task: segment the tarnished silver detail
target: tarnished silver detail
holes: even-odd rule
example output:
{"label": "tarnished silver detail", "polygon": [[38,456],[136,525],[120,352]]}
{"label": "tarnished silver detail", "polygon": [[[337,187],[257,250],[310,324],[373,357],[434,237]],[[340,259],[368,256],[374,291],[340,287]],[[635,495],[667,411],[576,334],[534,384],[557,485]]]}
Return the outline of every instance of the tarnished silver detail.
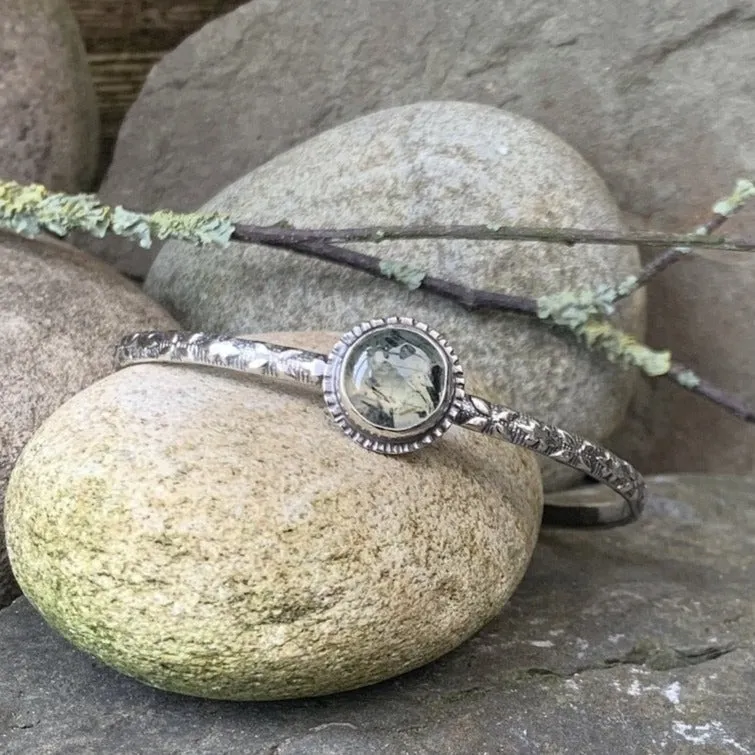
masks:
{"label": "tarnished silver detail", "polygon": [[[463,372],[455,353],[442,335],[425,324],[404,316],[371,320],[356,326],[343,336],[328,355],[230,336],[175,331],[135,333],[124,337],[115,350],[116,369],[139,363],[160,362],[196,364],[267,376],[322,387],[326,405],[335,421],[350,438],[368,450],[384,454],[401,454],[416,451],[440,438],[452,424],[518,445],[585,473],[614,490],[622,499],[613,504],[562,506],[545,504],[544,522],[555,525],[605,527],[625,524],[638,519],[644,506],[645,484],[641,475],[628,463],[604,448],[580,437],[511,409],[465,393]],[[440,403],[443,411],[433,412],[430,425],[413,427],[410,432],[392,431],[378,427],[367,427],[364,417],[355,418],[343,396],[342,371],[349,350],[365,333],[392,326],[420,333],[435,345],[447,360],[446,392]]]}

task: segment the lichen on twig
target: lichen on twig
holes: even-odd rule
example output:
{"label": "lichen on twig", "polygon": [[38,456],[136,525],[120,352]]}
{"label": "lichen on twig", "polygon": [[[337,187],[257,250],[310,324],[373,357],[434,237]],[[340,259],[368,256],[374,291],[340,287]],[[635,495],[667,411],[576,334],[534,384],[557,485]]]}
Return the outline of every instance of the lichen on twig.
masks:
{"label": "lichen on twig", "polygon": [[[746,421],[755,423],[755,412],[737,398],[712,385],[685,366],[673,361],[669,352],[654,350],[618,328],[608,319],[615,311],[617,303],[648,283],[656,275],[700,246],[739,251],[755,251],[755,242],[710,236],[755,194],[755,183],[740,179],[731,195],[715,204],[712,218],[689,235],[680,236],[640,233],[621,234],[614,231],[486,225],[482,226],[432,225],[409,227],[389,226],[349,229],[295,229],[284,220],[272,227],[233,223],[229,217],[218,213],[183,213],[161,210],[148,214],[102,204],[96,195],[51,193],[42,186],[0,181],[0,228],[33,238],[46,231],[62,238],[73,231],[83,231],[100,238],[110,233],[135,240],[141,246],[148,249],[154,240],[176,239],[198,246],[228,246],[231,240],[282,249],[345,266],[416,289],[422,289],[472,310],[492,310],[532,317],[578,339],[584,345],[603,354],[610,361],[640,369],[651,377],[665,376],[682,387],[708,399]],[[509,293],[476,289],[429,275],[425,270],[341,246],[337,242],[357,241],[378,243],[387,239],[418,239],[517,240],[572,244],[577,243],[671,245],[634,276],[590,290],[563,291],[537,299]]]}
{"label": "lichen on twig", "polygon": [[[713,210],[713,214],[729,218],[741,210],[748,200],[755,198],[755,185],[752,181],[745,179],[741,179],[737,181],[734,192],[728,197],[721,200],[714,205]],[[702,235],[708,234],[712,231],[705,226],[702,226],[696,231]]]}
{"label": "lichen on twig", "polygon": [[651,348],[639,341],[633,336],[621,330],[605,319],[590,319],[575,328],[576,336],[590,348],[602,351],[611,362],[619,363],[639,369],[650,377],[657,377],[667,374],[672,364],[671,351],[659,351]]}
{"label": "lichen on twig", "polygon": [[[702,239],[709,238],[724,222],[742,209],[749,200],[755,198],[755,185],[751,180],[739,179],[736,183],[734,190],[729,196],[720,200],[713,205],[711,218],[705,223],[697,227],[693,233],[694,238]],[[627,279],[616,287],[624,289],[614,298],[614,303],[630,295],[673,264],[679,261],[693,252],[695,247],[688,242],[673,245],[650,261],[633,280]]]}
{"label": "lichen on twig", "polygon": [[420,287],[427,276],[425,271],[403,263],[392,260],[382,260],[380,264],[380,271],[383,276],[388,278],[392,278],[403,284],[412,291]]}
{"label": "lichen on twig", "polygon": [[555,294],[543,296],[537,299],[537,313],[539,318],[548,320],[556,324],[576,332],[583,325],[589,320],[596,317],[607,317],[615,313],[615,303],[636,281],[636,276],[630,276],[615,286],[603,285],[591,290],[585,289],[576,292],[568,291],[560,291]]}
{"label": "lichen on twig", "polygon": [[108,233],[135,240],[142,248],[149,248],[155,238],[161,240],[172,239],[183,240],[198,246],[215,245],[226,247],[230,242],[233,226],[229,218],[220,214],[192,213],[178,213],[162,210],[149,214],[130,211],[119,206],[111,207],[102,204],[97,196],[92,194],[70,195],[50,192],[43,186],[35,184],[26,186],[13,182],[0,182],[0,227],[27,237],[35,237],[45,231],[63,237],[74,231],[82,231],[101,239]]}

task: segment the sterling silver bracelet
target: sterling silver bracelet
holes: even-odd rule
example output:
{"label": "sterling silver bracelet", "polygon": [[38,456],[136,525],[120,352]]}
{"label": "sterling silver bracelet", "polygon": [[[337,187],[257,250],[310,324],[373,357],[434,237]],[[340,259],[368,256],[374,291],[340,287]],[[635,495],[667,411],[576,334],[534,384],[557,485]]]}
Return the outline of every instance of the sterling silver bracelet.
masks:
{"label": "sterling silver bracelet", "polygon": [[615,501],[570,506],[545,504],[544,523],[559,526],[611,527],[626,524],[639,518],[645,501],[645,484],[640,474],[628,463],[599,445],[509,408],[465,393],[463,372],[456,354],[443,336],[423,323],[408,317],[387,317],[360,323],[342,336],[328,355],[230,336],[181,332],[141,332],[125,336],[116,348],[116,369],[139,363],[166,362],[205,365],[321,386],[327,408],[344,433],[368,451],[391,455],[415,452],[440,438],[453,424],[521,446],[587,474],[619,494]]}

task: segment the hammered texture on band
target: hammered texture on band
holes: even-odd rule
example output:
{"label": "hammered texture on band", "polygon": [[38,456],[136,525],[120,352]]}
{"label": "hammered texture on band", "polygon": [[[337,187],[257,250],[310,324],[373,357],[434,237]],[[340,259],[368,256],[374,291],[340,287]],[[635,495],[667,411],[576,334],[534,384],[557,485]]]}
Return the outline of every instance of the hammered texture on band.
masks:
{"label": "hammered texture on band", "polygon": [[115,357],[116,368],[131,364],[153,362],[165,362],[197,364],[228,369],[320,386],[327,364],[327,356],[317,353],[229,336],[176,331],[168,332],[142,332],[127,336],[116,346]]}

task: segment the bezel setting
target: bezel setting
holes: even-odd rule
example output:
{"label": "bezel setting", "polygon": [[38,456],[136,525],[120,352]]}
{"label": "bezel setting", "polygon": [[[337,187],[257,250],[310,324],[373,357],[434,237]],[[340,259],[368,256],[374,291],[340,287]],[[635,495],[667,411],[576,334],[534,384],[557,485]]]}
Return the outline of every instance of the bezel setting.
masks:
{"label": "bezel setting", "polygon": [[[465,395],[463,370],[454,351],[445,338],[426,324],[413,318],[396,316],[369,320],[361,323],[343,334],[330,353],[323,378],[323,392],[326,405],[333,418],[346,435],[367,450],[384,454],[395,455],[413,452],[429,445],[442,436],[454,422],[461,408]],[[403,330],[419,336],[440,356],[445,367],[444,389],[437,406],[425,421],[403,430],[394,430],[377,426],[365,418],[353,405],[344,386],[350,356],[370,337],[382,330]]]}

